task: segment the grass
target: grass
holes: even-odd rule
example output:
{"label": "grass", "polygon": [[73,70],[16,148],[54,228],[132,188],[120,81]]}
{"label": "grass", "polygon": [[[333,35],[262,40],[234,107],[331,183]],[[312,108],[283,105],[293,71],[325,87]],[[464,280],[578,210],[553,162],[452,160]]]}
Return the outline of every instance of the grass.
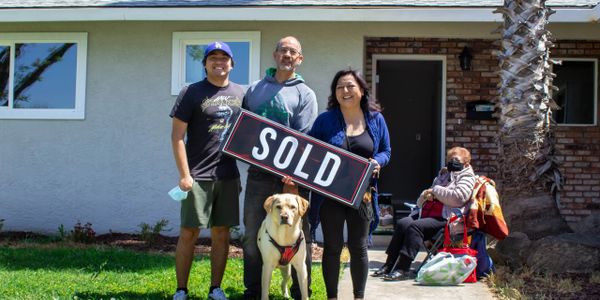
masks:
{"label": "grass", "polygon": [[489,285],[500,299],[515,299],[520,300],[537,299],[593,299],[600,296],[600,273],[584,274],[550,274],[536,273],[527,268],[524,268],[518,271],[511,271],[508,267],[498,266],[496,272],[490,276],[487,281]]}
{"label": "grass", "polygon": [[[65,243],[23,243],[18,246],[0,246],[0,295],[4,299],[169,299],[176,287],[173,255],[148,253],[101,246],[84,246]],[[210,276],[210,263],[207,256],[197,256],[193,262],[189,286],[191,299],[205,299],[208,291]],[[241,259],[231,258],[228,262],[222,287],[231,299],[241,299],[243,292],[243,263]],[[326,294],[322,276],[313,276],[312,286],[314,299],[326,299]],[[279,287],[281,277],[278,271],[274,274],[270,292],[272,299],[283,299]],[[312,274],[321,274],[321,265],[313,262]]]}

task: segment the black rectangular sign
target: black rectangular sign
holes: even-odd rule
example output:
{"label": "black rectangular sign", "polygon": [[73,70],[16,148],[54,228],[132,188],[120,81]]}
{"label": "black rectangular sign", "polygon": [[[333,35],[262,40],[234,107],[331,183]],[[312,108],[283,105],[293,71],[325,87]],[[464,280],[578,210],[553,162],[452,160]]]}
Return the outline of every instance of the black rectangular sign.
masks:
{"label": "black rectangular sign", "polygon": [[242,110],[221,146],[221,151],[236,158],[280,176],[290,176],[298,184],[336,200],[346,205],[358,208],[369,183],[374,166],[366,159],[337,147],[331,145],[245,110]]}

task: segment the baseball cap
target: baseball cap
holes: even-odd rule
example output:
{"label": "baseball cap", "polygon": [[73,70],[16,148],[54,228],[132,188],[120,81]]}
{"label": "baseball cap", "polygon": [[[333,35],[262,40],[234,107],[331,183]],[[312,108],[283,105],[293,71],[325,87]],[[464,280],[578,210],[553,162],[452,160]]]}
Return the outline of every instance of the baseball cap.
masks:
{"label": "baseball cap", "polygon": [[204,53],[204,57],[206,57],[212,52],[218,50],[220,50],[224,52],[233,60],[233,56],[232,52],[230,48],[226,43],[218,41],[209,44],[205,49]]}

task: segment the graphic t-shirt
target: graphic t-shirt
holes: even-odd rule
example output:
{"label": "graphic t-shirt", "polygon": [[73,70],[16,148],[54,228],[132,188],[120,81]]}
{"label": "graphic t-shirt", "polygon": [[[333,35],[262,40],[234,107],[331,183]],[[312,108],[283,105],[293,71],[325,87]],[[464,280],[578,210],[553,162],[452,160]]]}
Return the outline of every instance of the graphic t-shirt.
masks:
{"label": "graphic t-shirt", "polygon": [[188,124],[186,146],[187,157],[191,175],[195,180],[206,181],[230,179],[239,177],[235,159],[224,155],[218,150],[221,142],[224,138],[227,131],[239,113],[244,93],[243,87],[231,82],[225,87],[216,87],[205,79],[199,82],[192,84],[182,89],[170,114],[171,117],[175,117]]}

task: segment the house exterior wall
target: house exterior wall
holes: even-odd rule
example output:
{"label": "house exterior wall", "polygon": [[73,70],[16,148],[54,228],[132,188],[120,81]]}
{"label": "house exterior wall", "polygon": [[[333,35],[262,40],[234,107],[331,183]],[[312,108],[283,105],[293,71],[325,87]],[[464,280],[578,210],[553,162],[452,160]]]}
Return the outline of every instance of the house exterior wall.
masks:
{"label": "house exterior wall", "polygon": [[[241,22],[74,22],[70,23],[0,23],[0,32],[88,32],[88,42],[85,120],[0,120],[0,219],[5,219],[4,230],[25,230],[52,233],[63,223],[68,230],[79,220],[83,223],[90,222],[98,233],[139,231],[138,224],[143,222],[152,224],[161,219],[168,219],[173,230],[168,234],[176,234],[179,223],[179,204],[169,199],[166,193],[177,183],[177,173],[171,152],[170,139],[171,120],[168,115],[176,97],[170,94],[172,32],[180,31],[261,31],[261,73],[273,65],[272,52],[278,39],[291,34],[298,36],[304,45],[305,60],[300,71],[310,85],[317,92],[321,109],[325,108],[329,80],[338,69],[350,65],[362,66],[362,36],[358,35],[342,40],[329,38],[342,29],[341,24],[325,30],[316,24],[280,24]],[[242,181],[245,182],[245,173],[242,169]],[[348,50],[335,51],[341,47]]]}
{"label": "house exterior wall", "polygon": [[[325,109],[330,81],[336,71],[349,65],[360,68],[365,64],[365,36],[382,36],[462,39],[466,38],[491,39],[490,33],[497,25],[489,23],[453,23],[321,22],[82,22],[0,23],[0,32],[88,32],[88,40],[85,120],[0,120],[0,219],[6,219],[4,230],[27,230],[53,233],[61,223],[70,229],[79,219],[82,223],[90,222],[98,233],[111,231],[136,232],[141,222],[152,223],[164,218],[170,221],[176,235],[179,222],[179,205],[167,197],[166,192],[177,183],[177,174],[171,152],[169,111],[175,99],[170,93],[172,33],[178,31],[261,31],[261,73],[272,65],[272,50],[280,36],[295,35],[302,41],[305,59],[300,71],[317,95],[320,109]],[[495,124],[483,123],[469,130],[457,120],[464,116],[461,103],[475,97],[493,97],[493,74],[488,74],[489,82],[458,80],[459,74],[449,76],[449,97],[448,142],[477,143],[482,150],[477,153],[481,161],[486,154],[492,161],[494,156],[490,141]],[[562,34],[575,38],[600,40],[600,34],[592,25],[556,27]],[[487,54],[479,59],[493,67],[493,59]],[[491,174],[492,167],[481,164],[480,168]],[[487,95],[472,95],[476,91],[487,90]],[[460,46],[447,47],[450,55]],[[436,48],[428,44],[413,48]],[[590,196],[592,200],[597,205],[598,197]],[[474,72],[491,73],[488,69]],[[585,180],[598,180],[598,175],[594,177]],[[590,156],[599,154],[597,148]],[[488,42],[481,39],[482,47]]]}
{"label": "house exterior wall", "polygon": [[[498,72],[498,61],[491,52],[498,47],[489,39],[474,39],[391,37],[367,37],[365,67],[367,78],[371,81],[372,69],[372,55],[377,54],[396,54],[447,55],[446,116],[446,149],[455,146],[464,146],[472,151],[472,163],[476,172],[493,178],[497,178],[497,147],[494,139],[498,129],[497,120],[467,120],[465,104],[471,101],[483,100],[492,101],[497,96]],[[555,127],[557,158],[561,162],[560,169],[566,181],[561,195],[561,213],[571,227],[587,215],[600,212],[600,126],[577,126],[561,125]],[[556,47],[551,50],[551,56],[565,58],[600,58],[600,42],[588,40],[561,40],[556,41]],[[458,56],[465,46],[469,47],[473,56],[471,71],[461,71]]]}
{"label": "house exterior wall", "polygon": [[[484,100],[491,101],[497,94],[497,86],[499,79],[494,72],[497,68],[497,61],[492,54],[493,49],[492,40],[476,39],[421,38],[396,38],[366,37],[366,64],[365,68],[368,80],[372,78],[372,54],[437,55],[446,55],[446,144],[445,148],[448,149],[454,146],[462,146],[468,148],[472,153],[472,163],[476,171],[494,178],[496,171],[497,147],[494,140],[498,127],[496,120],[467,120],[465,104],[470,101]],[[459,64],[458,56],[465,46],[469,47],[473,56],[472,71],[461,71]]]}
{"label": "house exterior wall", "polygon": [[[560,210],[561,213],[570,224],[574,224],[591,214],[598,214],[600,210],[600,124],[594,126],[557,126],[555,134],[556,140],[557,157],[561,162],[561,171],[565,179],[565,186],[560,198],[563,206]],[[563,58],[591,58],[600,59],[600,41],[582,40],[558,40],[556,48],[552,50],[553,55]],[[600,106],[597,102],[596,120],[600,123]]]}

